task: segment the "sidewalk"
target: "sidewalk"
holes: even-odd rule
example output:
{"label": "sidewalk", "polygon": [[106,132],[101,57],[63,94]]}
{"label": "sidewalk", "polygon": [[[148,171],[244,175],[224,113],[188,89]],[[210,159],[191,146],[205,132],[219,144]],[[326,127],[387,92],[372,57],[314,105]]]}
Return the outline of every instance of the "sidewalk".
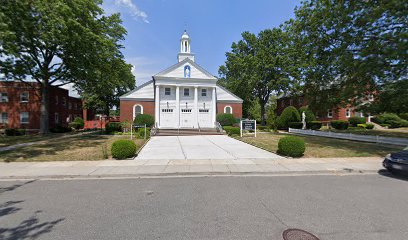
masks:
{"label": "sidewalk", "polygon": [[290,159],[255,159],[225,160],[113,160],[91,161],[73,161],[51,162],[30,162],[0,163],[0,179],[30,179],[53,178],[81,178],[126,177],[158,176],[195,175],[231,175],[254,174],[258,175],[263,174],[321,174],[372,173],[382,169],[382,158],[365,157],[363,158],[312,158]]}

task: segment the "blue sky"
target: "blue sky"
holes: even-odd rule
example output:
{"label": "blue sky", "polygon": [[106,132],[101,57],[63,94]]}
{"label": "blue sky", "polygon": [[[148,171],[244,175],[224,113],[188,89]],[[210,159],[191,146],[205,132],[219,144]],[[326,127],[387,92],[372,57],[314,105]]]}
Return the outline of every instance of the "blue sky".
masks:
{"label": "blue sky", "polygon": [[134,66],[134,73],[138,85],[150,80],[152,75],[176,63],[179,49],[179,40],[185,28],[189,34],[191,39],[191,51],[196,54],[196,62],[218,77],[218,68],[225,62],[225,52],[229,51],[232,43],[239,40],[242,32],[247,31],[257,33],[264,29],[274,27],[293,17],[293,10],[300,0],[256,0],[250,1],[236,0],[126,0],[104,0],[103,8],[108,15],[118,11],[128,32],[126,39],[123,43],[124,47],[123,52],[127,61]]}

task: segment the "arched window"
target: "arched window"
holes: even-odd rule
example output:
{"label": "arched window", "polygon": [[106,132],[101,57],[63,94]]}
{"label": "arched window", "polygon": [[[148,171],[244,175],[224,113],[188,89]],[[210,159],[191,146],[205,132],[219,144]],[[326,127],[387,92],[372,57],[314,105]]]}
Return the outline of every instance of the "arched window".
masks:
{"label": "arched window", "polygon": [[184,77],[186,78],[190,78],[191,74],[191,70],[190,66],[186,65],[184,68]]}
{"label": "arched window", "polygon": [[232,114],[233,112],[232,111],[232,107],[230,106],[225,106],[224,109],[224,113],[228,114]]}
{"label": "arched window", "polygon": [[187,41],[185,41],[185,52],[188,52],[187,45]]}
{"label": "arched window", "polygon": [[136,104],[135,106],[134,104],[133,111],[133,120],[137,115],[142,114],[143,114],[143,106],[138,104]]}

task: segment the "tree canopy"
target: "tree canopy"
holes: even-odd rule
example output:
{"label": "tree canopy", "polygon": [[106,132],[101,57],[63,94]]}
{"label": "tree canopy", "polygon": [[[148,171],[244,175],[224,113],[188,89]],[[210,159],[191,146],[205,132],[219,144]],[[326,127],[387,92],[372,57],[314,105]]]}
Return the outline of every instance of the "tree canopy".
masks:
{"label": "tree canopy", "polygon": [[0,71],[5,74],[6,78],[17,80],[31,84],[30,81],[35,81],[41,85],[41,117],[40,132],[45,133],[49,131],[48,120],[48,92],[50,86],[60,86],[72,83],[77,90],[88,91],[88,86],[101,84],[108,88],[111,82],[114,86],[117,79],[113,77],[106,81],[99,82],[101,74],[108,72],[105,65],[123,59],[120,41],[124,39],[126,31],[122,26],[120,16],[116,14],[107,16],[99,5],[103,2],[99,0],[45,0],[39,1],[23,0],[13,1],[2,1],[0,8]]}
{"label": "tree canopy", "polygon": [[242,40],[232,44],[231,51],[226,53],[227,60],[224,65],[220,67],[219,72],[221,77],[220,83],[231,90],[245,101],[243,107],[244,115],[248,115],[251,106],[248,105],[253,101],[258,101],[261,109],[261,114],[262,124],[265,125],[266,105],[272,93],[278,94],[283,93],[298,87],[298,83],[297,58],[286,32],[279,28],[263,30],[257,35],[247,32],[242,33]]}

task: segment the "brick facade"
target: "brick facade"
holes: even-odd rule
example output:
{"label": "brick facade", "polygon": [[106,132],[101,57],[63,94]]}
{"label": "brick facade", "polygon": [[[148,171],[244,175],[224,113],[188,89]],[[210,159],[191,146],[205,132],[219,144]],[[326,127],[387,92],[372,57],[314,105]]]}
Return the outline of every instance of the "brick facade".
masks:
{"label": "brick facade", "polygon": [[[360,117],[362,116],[360,112],[356,111],[356,110],[353,106],[349,105],[345,107],[340,107],[331,109],[331,117],[329,117],[329,110],[326,112],[319,113],[315,113],[317,120],[324,122],[328,122],[334,120],[345,120],[347,121],[349,117],[353,117],[356,116]],[[277,101],[277,107],[276,112],[278,116],[282,113],[285,108],[289,106],[293,106],[298,109],[303,106],[307,106],[309,104],[308,103],[307,99],[303,96],[299,96],[295,97],[287,97],[279,98]],[[369,121],[369,120],[366,116],[366,120]],[[347,117],[347,112],[349,113]]]}
{"label": "brick facade", "polygon": [[[0,94],[7,96],[7,101],[0,101],[0,128],[22,128],[32,130],[38,130],[40,127],[40,107],[41,97],[39,85],[31,82],[32,86],[20,82],[8,81],[0,81]],[[68,96],[68,90],[56,87],[51,87],[49,91],[49,120],[50,128],[54,127],[58,124],[67,125],[67,120],[71,121],[76,117],[82,117],[82,103],[81,99]],[[19,120],[24,120],[25,114],[28,114],[28,122],[22,122]],[[3,118],[7,122],[3,124]]]}
{"label": "brick facade", "polygon": [[224,113],[224,109],[226,106],[230,106],[232,109],[232,113],[235,118],[242,118],[242,103],[233,103],[221,102],[223,103],[218,102],[217,105],[217,114],[219,114]]}
{"label": "brick facade", "polygon": [[131,122],[133,121],[133,107],[138,104],[143,106],[143,114],[148,114],[154,117],[155,115],[155,102],[153,101],[141,101],[125,100],[121,100],[120,103],[120,121],[122,122],[126,121]]}

